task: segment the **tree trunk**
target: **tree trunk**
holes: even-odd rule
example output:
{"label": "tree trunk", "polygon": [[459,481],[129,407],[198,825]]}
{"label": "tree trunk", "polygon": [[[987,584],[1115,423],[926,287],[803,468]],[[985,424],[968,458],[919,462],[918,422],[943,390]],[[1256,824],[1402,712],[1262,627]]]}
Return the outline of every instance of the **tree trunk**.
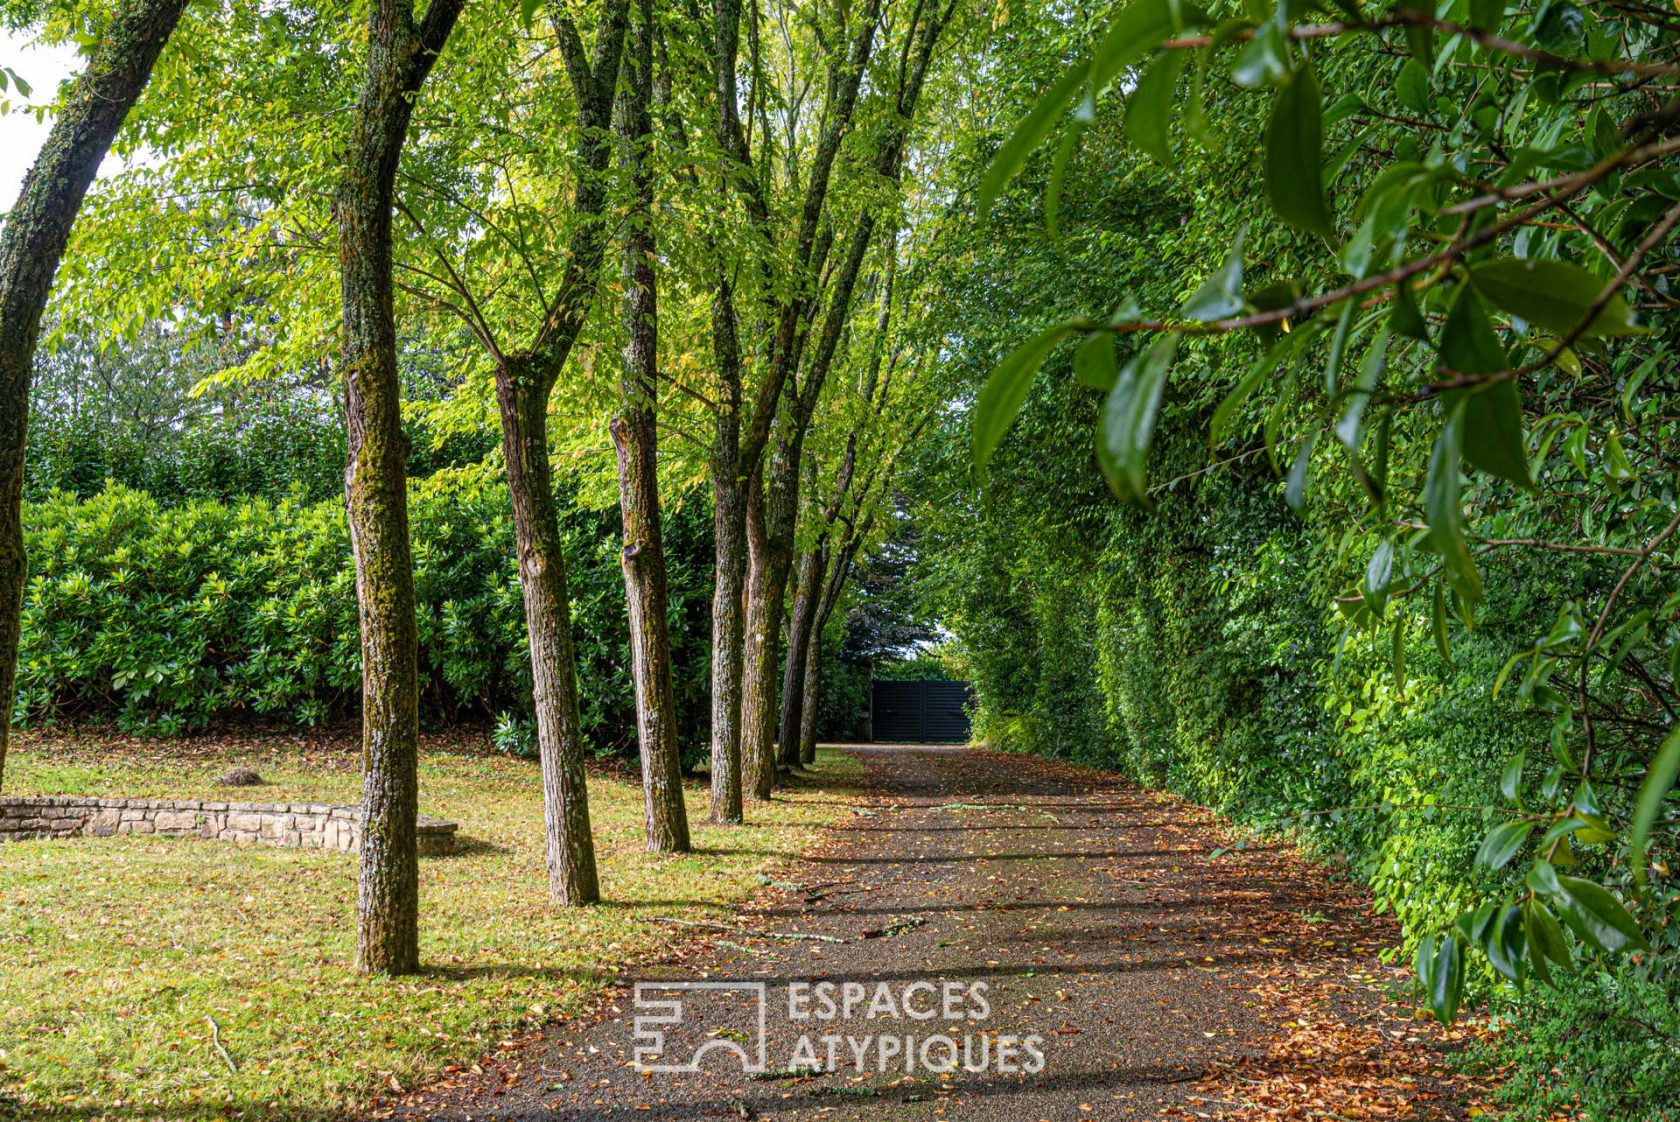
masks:
{"label": "tree trunk", "polygon": [[619,134],[634,192],[624,240],[623,266],[625,343],[621,414],[611,425],[617,456],[624,543],[620,554],[627,596],[638,732],[644,794],[646,850],[657,852],[689,852],[690,838],[682,786],[672,682],[667,610],[667,582],[657,484],[657,282],[652,221],[653,177],[647,154],[653,140],[649,108],[653,77],[653,13],[651,0],[640,0],[628,61],[626,93],[620,105]]}
{"label": "tree trunk", "polygon": [[[740,722],[744,640],[743,596],[746,561],[746,533],[744,499],[739,477],[739,379],[735,379],[733,396],[720,403],[711,466],[714,500],[714,592],[712,604],[711,793],[710,820],[717,824],[739,824],[743,819],[742,768]],[[735,338],[732,301],[721,295],[714,311],[714,336],[714,349],[734,351]],[[717,343],[719,334],[726,335],[726,342]]]}
{"label": "tree trunk", "polygon": [[364,973],[408,974],[418,971],[417,755],[418,751],[417,641],[405,474],[409,442],[402,428],[393,307],[391,221],[396,173],[415,97],[459,14],[461,0],[434,0],[419,29],[405,0],[375,0],[369,12],[369,55],[337,203],[343,318],[343,367],[348,444],[345,489],[356,574],[363,665],[364,811],[359,881],[356,969]]}
{"label": "tree trunk", "polygon": [[546,433],[547,379],[535,374],[529,362],[509,358],[498,367],[496,385],[527,630],[545,807],[546,856],[551,900],[559,905],[590,904],[601,899],[589,809],[569,609],[569,590],[562,548],[557,505],[554,498]]}
{"label": "tree trunk", "polygon": [[805,681],[812,637],[822,590],[822,575],[819,568],[821,550],[813,549],[800,554],[797,570],[797,583],[789,622],[778,737],[780,761],[786,767],[796,767],[803,763],[801,733],[806,692]]}
{"label": "tree trunk", "polygon": [[800,759],[803,766],[811,767],[816,761],[816,736],[819,714],[821,679],[824,659],[822,630],[814,626],[806,662],[799,734]]}
{"label": "tree trunk", "polygon": [[776,762],[777,675],[786,588],[792,561],[791,523],[797,512],[797,486],[788,488],[781,476],[796,469],[798,450],[778,438],[769,462],[769,487],[749,486],[747,532],[749,552],[741,726],[743,767],[750,796],[761,801],[770,799],[774,785]]}
{"label": "tree trunk", "polygon": [[559,11],[550,13],[578,107],[577,178],[572,207],[579,224],[573,234],[561,283],[529,350],[511,355],[497,353],[496,386],[527,629],[544,798],[546,857],[551,901],[562,906],[598,903],[600,892],[589,807],[567,580],[546,437],[547,404],[593,298],[606,245],[599,218],[607,197],[603,181],[611,150],[602,130],[608,125],[619,69],[627,6],[619,0],[603,6],[592,63],[569,17]]}
{"label": "tree trunk", "polygon": [[121,6],[95,46],[86,68],[76,81],[0,232],[0,778],[3,782],[14,699],[23,596],[27,575],[21,516],[30,387],[40,322],[54,276],[87,190],[130,108],[146,85],[157,57],[176,25],[187,0],[134,0]]}

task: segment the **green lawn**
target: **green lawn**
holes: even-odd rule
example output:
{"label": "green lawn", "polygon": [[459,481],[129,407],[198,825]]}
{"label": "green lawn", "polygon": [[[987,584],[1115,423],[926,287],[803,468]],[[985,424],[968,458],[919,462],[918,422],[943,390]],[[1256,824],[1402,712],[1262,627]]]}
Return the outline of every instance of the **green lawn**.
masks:
{"label": "green lawn", "polygon": [[[734,831],[704,826],[705,793],[691,787],[688,806],[699,854],[660,858],[641,853],[641,790],[617,776],[592,776],[591,793],[606,905],[561,912],[546,902],[538,767],[533,762],[432,752],[421,764],[421,810],[460,822],[463,853],[422,861],[422,977],[370,981],[351,974],[356,858],[343,854],[141,837],[17,843],[0,847],[0,1118],[313,1118],[363,1103],[393,1083],[406,1089],[448,1063],[472,1063],[515,1029],[584,1010],[613,967],[660,956],[681,935],[636,916],[719,917],[758,888],[760,874],[809,845],[811,831],[843,811],[841,792],[858,767],[850,757],[824,751],[815,777]],[[89,794],[355,803],[360,781],[349,760],[269,755],[256,764],[273,785],[231,795],[211,780],[239,757],[224,755],[187,761],[56,747],[19,751],[8,761],[7,794]],[[211,1017],[237,1072],[213,1048]]]}

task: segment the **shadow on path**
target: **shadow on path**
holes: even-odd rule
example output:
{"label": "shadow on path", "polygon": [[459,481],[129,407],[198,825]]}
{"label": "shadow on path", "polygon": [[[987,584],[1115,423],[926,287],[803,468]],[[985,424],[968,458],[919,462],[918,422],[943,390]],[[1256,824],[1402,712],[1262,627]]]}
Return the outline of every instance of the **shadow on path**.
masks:
{"label": "shadow on path", "polygon": [[[850,747],[866,766],[865,797],[802,858],[780,867],[771,888],[734,918],[731,926],[785,937],[699,930],[681,960],[643,968],[613,989],[595,1021],[568,1023],[399,1104],[395,1116],[433,1122],[480,1120],[727,1119],[998,1122],[1214,1117],[1241,1104],[1198,1089],[1236,1067],[1258,1079],[1304,1084],[1319,1063],[1267,1050],[1282,1014],[1254,996],[1259,981],[1291,968],[1370,1005],[1378,1001],[1366,979],[1388,973],[1374,955],[1395,933],[1369,917],[1358,894],[1281,848],[1246,849],[1237,860],[1207,856],[1228,841],[1206,811],[1072,765],[958,747]],[[654,984],[654,999],[681,1001],[681,1022],[657,1025],[660,1063],[680,1063],[707,1046],[701,1072],[653,1073],[638,1065],[633,982]],[[931,1072],[915,1055],[940,1035],[981,1053],[984,1071]],[[848,1015],[825,1020],[797,986],[830,981],[838,1006],[851,982],[862,996]],[[1042,1064],[999,1064],[1002,1040],[1031,1037]],[[956,988],[959,1008],[924,1006],[913,1016],[908,987],[921,983],[920,999]],[[736,1053],[756,1049],[763,1008],[765,1073],[747,1075]],[[1450,1094],[1407,1116],[1418,1120],[1462,1117]],[[666,985],[697,980],[728,987],[683,991]],[[657,915],[658,901],[648,900],[635,913]]]}

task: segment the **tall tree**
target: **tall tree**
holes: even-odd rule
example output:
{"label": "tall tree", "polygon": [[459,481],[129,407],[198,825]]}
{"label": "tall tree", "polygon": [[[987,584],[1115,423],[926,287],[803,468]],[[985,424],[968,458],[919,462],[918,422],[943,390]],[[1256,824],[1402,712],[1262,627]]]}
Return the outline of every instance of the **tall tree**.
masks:
{"label": "tall tree", "polygon": [[[546,856],[551,900],[560,905],[592,904],[601,898],[587,791],[569,587],[551,464],[549,405],[597,294],[608,240],[602,217],[607,205],[615,91],[618,84],[629,11],[629,0],[603,0],[591,48],[564,7],[550,6],[548,13],[571,101],[570,161],[556,160],[545,141],[567,137],[561,106],[541,97],[512,108],[529,134],[510,139],[506,130],[491,130],[483,152],[473,147],[482,137],[457,135],[467,148],[459,158],[493,169],[487,199],[464,203],[450,184],[425,184],[436,228],[412,209],[405,212],[429,261],[407,262],[406,290],[467,324],[492,362],[526,623],[544,797]],[[522,80],[536,87],[535,59],[521,58],[515,63]],[[533,228],[544,222],[569,231],[562,237],[533,236]],[[542,207],[526,200],[529,191],[558,200]]]}
{"label": "tall tree", "polygon": [[804,683],[808,670],[808,660],[824,578],[826,543],[821,542],[801,551],[794,567],[794,590],[788,622],[778,733],[779,758],[782,766],[792,768],[802,765],[800,733],[805,695]]}
{"label": "tall tree", "polygon": [[[762,645],[745,610],[753,481],[759,477],[782,394],[809,320],[811,294],[831,239],[818,236],[836,160],[853,119],[864,72],[874,48],[881,0],[868,0],[857,14],[842,12],[838,49],[829,50],[821,123],[808,162],[800,161],[798,137],[789,135],[785,156],[793,189],[801,192],[788,276],[783,279],[767,251],[745,278],[720,268],[712,304],[713,344],[719,387],[711,468],[714,495],[716,555],[713,627],[713,821],[739,822],[743,788],[767,791],[762,755],[742,721],[748,664]],[[742,200],[748,223],[765,250],[777,240],[766,181],[776,179],[759,162],[767,158],[769,125],[762,121],[760,152],[755,158],[742,122],[737,75],[742,6],[738,0],[717,0],[714,9],[713,63],[718,113],[716,138],[728,181]],[[755,5],[747,24],[751,46],[752,98],[761,115],[767,96]],[[752,354],[742,354],[738,279],[758,285],[759,305],[752,310]],[[747,372],[750,364],[761,372],[748,409]]]}
{"label": "tall tree", "polygon": [[[797,557],[796,587],[789,622],[777,739],[781,764],[789,768],[814,761],[814,725],[809,752],[806,738],[807,706],[815,704],[816,685],[805,680],[821,673],[811,660],[820,663],[823,610],[829,576],[837,575],[843,585],[850,559],[842,544],[842,563],[831,571],[828,566],[834,543],[834,526],[848,505],[860,505],[880,474],[873,469],[865,473],[859,494],[853,495],[859,436],[880,436],[892,392],[898,357],[891,363],[884,362],[889,343],[897,263],[897,230],[886,241],[882,274],[876,282],[879,309],[864,365],[861,390],[862,415],[847,434],[845,447],[829,498],[819,503],[816,455],[807,455],[807,516],[820,516],[816,540]],[[855,537],[855,517],[847,522],[847,535]],[[887,449],[882,447],[873,467],[879,469]]]}
{"label": "tall tree", "polygon": [[402,427],[393,301],[392,215],[397,171],[415,100],[458,17],[464,0],[433,0],[418,25],[408,0],[372,0],[368,20],[368,57],[336,203],[343,316],[342,358],[348,442],[345,489],[355,563],[363,666],[364,815],[358,899],[356,968],[363,973],[408,974],[419,969],[417,815],[418,773],[417,635],[406,488],[409,441]]}
{"label": "tall tree", "polygon": [[[732,600],[744,600],[740,713],[737,717],[743,786],[755,799],[769,799],[774,780],[773,731],[774,677],[780,634],[780,604],[784,594],[790,557],[769,555],[787,544],[783,535],[766,532],[766,519],[777,520],[781,507],[766,508],[760,482],[767,454],[777,457],[776,475],[797,474],[798,450],[776,423],[788,407],[782,392],[796,370],[820,292],[819,279],[833,241],[833,227],[824,221],[832,174],[840,146],[853,121],[863,76],[875,47],[881,0],[868,0],[847,28],[849,47],[831,53],[822,125],[805,179],[787,292],[774,310],[774,328],[754,409],[741,434],[731,473],[724,462],[714,462],[714,489],[719,475],[745,495],[733,503],[744,515],[743,533],[733,536],[745,545],[744,588]],[[718,574],[737,571],[737,563],[726,565],[720,557]],[[749,194],[749,206],[763,205]],[[737,158],[748,156],[742,142]]]}
{"label": "tall tree", "polygon": [[[800,463],[804,438],[815,412],[850,314],[854,290],[878,222],[876,210],[865,207],[848,240],[845,255],[832,273],[822,331],[803,379],[782,377],[789,389],[776,418],[775,445],[766,469],[763,496],[749,491],[747,640],[742,703],[742,756],[755,798],[769,799],[773,787],[776,761],[775,740],[778,709],[776,676],[785,594],[793,559],[799,501]],[[899,58],[888,119],[875,148],[875,172],[886,184],[898,184],[911,125],[940,38],[955,9],[955,0],[941,8],[917,9]],[[777,360],[797,365],[804,340],[785,314],[778,340]],[[791,309],[794,319],[814,311],[815,299],[807,307]],[[788,344],[785,354],[781,349],[783,334]]]}
{"label": "tall tree", "polygon": [[132,0],[121,5],[94,47],[88,65],[70,89],[42,151],[25,178],[20,195],[0,232],[0,781],[3,777],[9,742],[27,565],[22,530],[22,500],[30,388],[41,320],[55,274],[90,183],[128,113],[149,80],[156,59],[177,24],[187,0]]}
{"label": "tall tree", "polygon": [[849,577],[851,568],[859,548],[867,540],[873,524],[873,512],[860,521],[847,519],[845,531],[838,546],[825,542],[820,554],[818,570],[824,577],[810,639],[811,647],[806,662],[799,730],[801,763],[808,767],[816,760],[816,734],[820,708],[823,665],[823,635]]}
{"label": "tall tree", "polygon": [[653,224],[654,184],[651,111],[655,27],[652,0],[638,0],[638,17],[634,22],[624,92],[619,101],[617,127],[631,194],[623,247],[625,344],[619,416],[611,422],[618,468],[624,541],[621,554],[630,623],[633,678],[644,795],[646,849],[659,852],[688,852],[690,839],[682,786],[671,672],[667,608],[667,575],[662,541],[657,471],[658,434],[656,413],[658,362],[656,242]]}
{"label": "tall tree", "polygon": [[568,586],[550,465],[547,420],[550,397],[580,332],[598,284],[607,239],[599,221],[608,195],[603,177],[610,155],[610,126],[628,15],[628,0],[607,0],[600,17],[592,59],[568,14],[556,9],[552,20],[576,101],[578,177],[573,195],[575,227],[561,283],[528,348],[507,354],[496,347],[489,323],[479,316],[479,331],[496,357],[496,390],[512,501],[533,673],[534,696],[545,797],[545,819],[551,899],[562,904],[592,903],[600,897],[587,794]]}

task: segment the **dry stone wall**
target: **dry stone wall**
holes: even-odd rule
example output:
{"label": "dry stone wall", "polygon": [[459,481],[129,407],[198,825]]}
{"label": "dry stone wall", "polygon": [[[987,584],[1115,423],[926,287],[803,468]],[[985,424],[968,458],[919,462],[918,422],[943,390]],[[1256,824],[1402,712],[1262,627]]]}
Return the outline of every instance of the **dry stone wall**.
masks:
{"label": "dry stone wall", "polygon": [[[0,842],[30,839],[85,836],[148,835],[190,837],[246,844],[269,844],[302,848],[358,852],[362,833],[361,807],[317,804],[255,804],[192,800],[157,800],[63,796],[25,797],[0,797]],[[421,816],[417,835],[422,856],[454,852],[456,823]]]}

